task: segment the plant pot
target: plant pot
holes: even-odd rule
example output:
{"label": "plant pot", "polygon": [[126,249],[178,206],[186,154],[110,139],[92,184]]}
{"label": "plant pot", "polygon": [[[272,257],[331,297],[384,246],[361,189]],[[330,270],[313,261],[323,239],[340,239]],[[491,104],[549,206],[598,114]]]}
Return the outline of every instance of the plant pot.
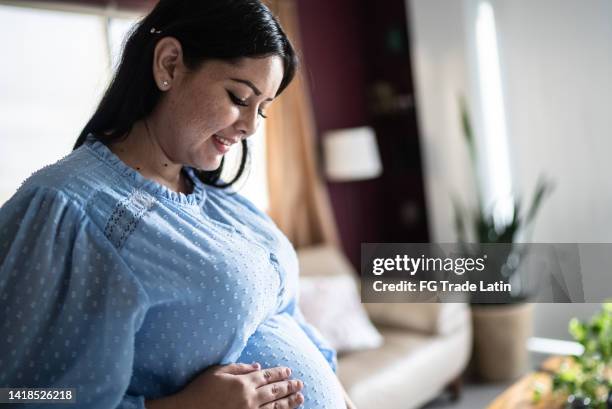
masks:
{"label": "plant pot", "polygon": [[474,337],[473,354],[475,368],[478,374],[483,380],[492,381],[506,381],[515,379],[527,371],[529,362],[526,345],[528,338],[532,335],[533,319],[533,305],[529,303],[520,303],[516,304],[506,304],[472,305],[472,316]]}

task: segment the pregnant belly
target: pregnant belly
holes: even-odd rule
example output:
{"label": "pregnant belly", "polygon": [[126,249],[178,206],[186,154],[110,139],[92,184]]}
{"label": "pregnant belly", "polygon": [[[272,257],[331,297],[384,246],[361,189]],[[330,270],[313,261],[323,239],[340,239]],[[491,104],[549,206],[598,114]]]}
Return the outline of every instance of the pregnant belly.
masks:
{"label": "pregnant belly", "polygon": [[305,399],[304,403],[300,407],[306,409],[345,409],[345,405],[342,390],[335,374],[322,354],[295,321],[289,315],[283,314],[274,317],[263,323],[249,339],[238,361],[247,363],[258,362],[265,368],[280,366],[285,366],[292,369],[292,379],[299,379],[303,381],[305,387],[301,391]]}

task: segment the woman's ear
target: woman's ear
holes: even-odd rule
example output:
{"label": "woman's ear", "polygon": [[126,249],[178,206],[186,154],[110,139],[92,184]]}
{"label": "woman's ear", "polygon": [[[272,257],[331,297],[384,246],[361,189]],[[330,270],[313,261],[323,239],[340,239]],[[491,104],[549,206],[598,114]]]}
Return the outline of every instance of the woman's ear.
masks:
{"label": "woman's ear", "polygon": [[160,90],[167,91],[176,83],[181,80],[181,76],[184,70],[182,46],[178,40],[172,37],[164,37],[156,43],[153,59],[153,75],[156,83]]}

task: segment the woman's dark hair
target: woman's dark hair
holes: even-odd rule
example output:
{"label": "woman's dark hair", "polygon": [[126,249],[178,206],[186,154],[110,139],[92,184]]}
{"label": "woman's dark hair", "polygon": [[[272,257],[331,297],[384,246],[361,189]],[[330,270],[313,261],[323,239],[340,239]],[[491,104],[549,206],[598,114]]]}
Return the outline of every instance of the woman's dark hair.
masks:
{"label": "woman's dark hair", "polygon": [[[93,133],[102,143],[118,140],[129,133],[135,122],[148,116],[153,110],[162,95],[154,80],[152,69],[154,49],[159,39],[168,35],[175,38],[182,44],[184,63],[189,70],[197,70],[205,61],[213,59],[234,62],[244,57],[261,58],[278,55],[283,61],[283,77],[277,95],[285,89],[294,77],[297,66],[297,56],[285,33],[269,9],[258,0],[160,0],[151,12],[134,27],[126,41],[119,66],[97,109],[80,134],[73,149],[77,148],[83,144],[88,134]],[[246,140],[242,140],[242,155],[237,173],[229,183],[221,183],[220,178],[224,160],[217,170],[210,171],[198,171],[198,176],[204,183],[218,187],[228,187],[238,180],[244,171],[248,153]]]}

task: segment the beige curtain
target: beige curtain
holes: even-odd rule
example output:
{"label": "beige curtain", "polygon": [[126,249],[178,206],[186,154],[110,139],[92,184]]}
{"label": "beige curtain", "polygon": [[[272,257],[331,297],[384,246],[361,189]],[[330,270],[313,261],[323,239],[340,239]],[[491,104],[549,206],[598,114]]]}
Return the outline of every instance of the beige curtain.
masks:
{"label": "beige curtain", "polygon": [[[316,169],[315,144],[316,136],[313,115],[306,81],[301,74],[304,70],[304,61],[301,68],[292,83],[270,107],[266,126],[268,173],[270,200],[270,215],[296,248],[319,244],[329,244],[338,245],[338,235],[326,188]],[[297,12],[297,7],[294,0],[270,0],[266,2],[277,17],[299,54],[300,46]]]}

